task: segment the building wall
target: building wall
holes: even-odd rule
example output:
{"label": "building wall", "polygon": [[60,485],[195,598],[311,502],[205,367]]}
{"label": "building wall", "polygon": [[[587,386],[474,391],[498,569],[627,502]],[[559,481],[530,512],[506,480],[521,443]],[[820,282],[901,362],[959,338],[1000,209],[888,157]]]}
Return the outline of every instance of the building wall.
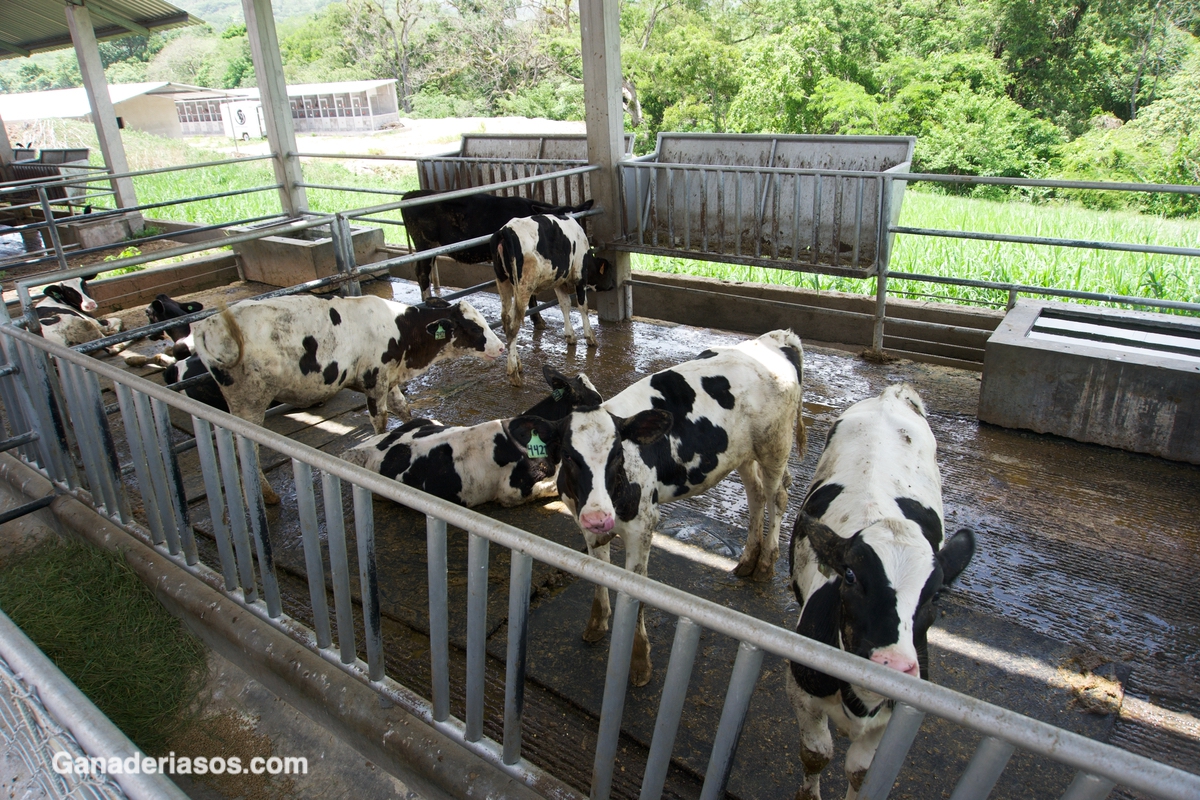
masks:
{"label": "building wall", "polygon": [[181,138],[183,134],[175,107],[175,103],[170,97],[153,95],[143,95],[115,104],[115,114],[123,119],[125,127],[171,138]]}

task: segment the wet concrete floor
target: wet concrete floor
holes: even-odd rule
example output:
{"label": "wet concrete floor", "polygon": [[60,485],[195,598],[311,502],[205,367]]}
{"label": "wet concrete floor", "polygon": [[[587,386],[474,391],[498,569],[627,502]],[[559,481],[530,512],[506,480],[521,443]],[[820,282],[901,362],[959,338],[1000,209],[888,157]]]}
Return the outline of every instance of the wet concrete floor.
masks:
{"label": "wet concrete floor", "polygon": [[[948,530],[971,526],[978,535],[979,553],[943,606],[943,616],[930,638],[934,681],[1190,771],[1200,771],[1200,609],[1194,600],[1200,593],[1200,468],[1053,437],[983,425],[975,419],[979,373],[904,361],[876,365],[845,351],[808,345],[805,355],[804,407],[811,426],[808,453],[793,454],[791,500],[784,543],[831,423],[841,410],[897,381],[909,381],[922,393],[938,443]],[[606,397],[648,374],[688,359],[707,347],[737,343],[744,335],[639,320],[598,326],[599,348],[566,347],[557,310],[550,310],[541,332],[527,325],[519,341],[527,382],[522,390],[508,386],[503,364],[467,359],[437,366],[407,386],[413,414],[459,425],[518,414],[545,395],[539,376],[544,362],[568,373],[584,370]],[[538,564],[530,636],[525,756],[586,792],[608,647],[581,642],[592,586]],[[745,496],[735,474],[701,497],[668,505],[650,564],[650,576],[778,624],[794,627],[798,610],[781,559],[773,581],[756,585],[729,575],[744,540]],[[423,517],[378,499],[374,507],[389,674],[427,697],[429,692]],[[784,662],[767,657],[728,787],[732,797],[791,798],[799,782],[798,732],[783,690]],[[697,796],[737,643],[706,632],[702,640],[665,797]],[[675,621],[653,609],[647,614],[656,673],[649,686],[630,690],[613,796],[637,797]],[[979,737],[927,719],[893,797],[946,797]],[[265,450],[262,458],[284,503],[268,512],[289,614],[310,618],[291,467]],[[335,454],[371,435],[362,395],[346,391],[324,406],[270,419],[269,427]],[[501,738],[508,553],[492,547],[489,586],[488,735]],[[1058,797],[1070,781],[1069,771],[1018,753],[992,797]],[[486,505],[478,510],[581,550],[583,539],[558,502],[551,501],[512,509]],[[452,531],[450,542],[451,642],[458,648],[465,642],[466,536]],[[182,456],[193,522],[201,534],[210,527],[194,452]],[[411,303],[420,297],[412,283],[379,281],[363,289]],[[191,298],[236,300],[265,289],[237,284]],[[840,749],[825,777],[827,797],[843,792]],[[486,293],[470,299],[498,328],[498,302]],[[455,713],[461,715],[462,653],[454,652]]]}

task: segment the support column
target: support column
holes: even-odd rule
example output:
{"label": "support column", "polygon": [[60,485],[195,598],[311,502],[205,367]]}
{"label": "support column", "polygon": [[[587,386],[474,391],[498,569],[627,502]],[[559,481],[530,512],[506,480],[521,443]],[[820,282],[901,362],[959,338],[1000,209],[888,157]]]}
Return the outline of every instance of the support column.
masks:
{"label": "support column", "polygon": [[[620,53],[619,0],[579,0],[589,164],[600,164],[602,170],[588,174],[595,204],[604,208],[604,214],[587,218],[594,240],[602,245],[614,241],[621,233],[621,200],[618,178],[618,164],[624,153],[624,141]],[[627,320],[632,315],[631,288],[628,284],[631,274],[628,252],[600,251],[616,267],[617,289],[597,295],[599,318],[605,321]]]}
{"label": "support column", "polygon": [[[96,40],[90,13],[85,6],[66,3],[65,11],[85,90],[89,100],[92,118],[101,151],[106,165],[115,174],[127,173],[129,169]],[[117,206],[121,208],[135,208],[138,204],[132,178],[116,178],[110,182],[114,192]],[[127,217],[133,233],[140,232],[145,225],[141,214],[134,212]]]}
{"label": "support column", "polygon": [[273,161],[277,183],[283,184],[280,193],[282,210],[290,216],[296,216],[308,209],[306,193],[303,187],[296,185],[304,181],[298,156],[290,155],[297,152],[295,133],[286,87],[272,7],[271,0],[242,0],[245,18],[269,145],[275,157]]}
{"label": "support column", "polygon": [[[15,180],[15,173],[11,165],[15,159],[3,120],[0,117],[0,182],[6,182]],[[37,230],[21,232],[22,239],[27,252],[33,252],[42,248],[42,240]],[[15,212],[15,220],[18,225],[34,221],[32,213],[27,208]]]}

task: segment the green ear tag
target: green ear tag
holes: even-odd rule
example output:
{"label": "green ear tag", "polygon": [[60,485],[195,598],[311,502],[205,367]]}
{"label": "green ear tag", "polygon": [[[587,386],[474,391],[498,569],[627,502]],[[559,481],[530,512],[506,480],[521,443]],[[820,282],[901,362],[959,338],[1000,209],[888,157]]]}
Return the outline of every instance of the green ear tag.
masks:
{"label": "green ear tag", "polygon": [[547,454],[546,445],[540,438],[536,432],[532,432],[527,448],[529,458],[546,458]]}
{"label": "green ear tag", "polygon": [[552,396],[555,401],[561,400],[562,397],[565,391],[562,387],[556,389],[552,392]]}
{"label": "green ear tag", "polygon": [[446,333],[443,325],[439,324],[436,330],[434,338],[437,340],[444,340],[446,337]]}

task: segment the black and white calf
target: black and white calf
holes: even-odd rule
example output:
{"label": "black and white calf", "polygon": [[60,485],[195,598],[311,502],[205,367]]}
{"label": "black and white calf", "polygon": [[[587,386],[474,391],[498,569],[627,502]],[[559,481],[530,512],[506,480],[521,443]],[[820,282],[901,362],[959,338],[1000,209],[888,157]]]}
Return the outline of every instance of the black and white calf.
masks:
{"label": "black and white calf", "polygon": [[[797,632],[909,675],[928,678],[927,632],[935,617],[933,603],[939,592],[964,570],[974,553],[974,534],[963,528],[943,544],[943,506],[935,440],[918,393],[908,384],[898,384],[845,410],[832,427],[794,531],[791,547],[793,589],[802,608]],[[804,782],[796,797],[803,800],[820,798],[819,777],[833,755],[830,720],[853,741],[846,756],[847,798],[855,798],[892,712],[887,698],[793,662],[785,682],[800,725]]]}
{"label": "black and white calf", "polygon": [[[385,434],[373,437],[342,454],[343,459],[380,473],[384,476],[442,498],[469,507],[493,501],[509,507],[557,494],[556,481],[557,464],[544,451],[536,456],[514,442],[508,432],[509,420],[495,420],[468,427],[445,427],[432,420],[413,420]],[[560,419],[578,408],[599,407],[602,398],[585,374],[570,379],[547,366],[542,371],[553,392],[525,413],[551,420]]]}
{"label": "black and white calf", "polygon": [[[150,324],[162,323],[202,311],[204,307],[201,303],[193,301],[178,301],[165,294],[160,293],[145,310]],[[190,324],[185,322],[168,328],[162,332],[151,334],[148,338],[152,340],[169,339],[172,343],[170,355],[177,361],[186,359],[192,355],[193,343]]]}
{"label": "black and white calf", "polygon": [[[578,410],[557,423],[523,416],[509,424],[513,437],[524,446],[535,435],[561,463],[557,485],[566,505],[572,510],[592,555],[608,562],[610,542],[618,534],[624,541],[627,569],[646,575],[653,531],[659,520],[659,505],[703,493],[736,469],[746,489],[749,513],[747,542],[735,574],[764,581],[773,575],[781,522],[787,501],[787,460],[795,442],[804,453],[805,435],[801,412],[802,344],[791,331],[777,330],[738,345],[706,351],[693,360],[655,374],[627,388],[595,410]],[[640,612],[631,668],[631,682],[640,687],[650,681],[651,667],[643,616]],[[598,586],[584,640],[598,641],[607,629],[610,611],[608,591]]]}
{"label": "black and white calf", "polygon": [[[536,214],[561,214],[585,211],[592,207],[593,201],[589,200],[576,207],[558,206],[521,197],[501,197],[485,194],[481,194],[444,200],[419,206],[401,207],[401,214],[407,234],[415,250],[421,251],[494,234],[511,219]],[[453,253],[452,258],[464,264],[486,263],[492,260],[491,248],[486,243]],[[431,296],[430,280],[434,259],[430,258],[416,261],[415,268],[423,300]],[[401,200],[410,200],[438,194],[430,190],[414,190],[403,194]]]}
{"label": "black and white calf", "polygon": [[[590,325],[587,301],[587,290],[590,285],[601,291],[611,290],[615,284],[615,271],[606,260],[595,256],[589,249],[587,237],[582,225],[572,218],[541,215],[514,218],[493,235],[491,245],[497,286],[501,301],[501,311],[509,349],[507,370],[511,384],[521,386],[523,382],[516,340],[524,319],[526,307],[535,308],[537,292],[552,288],[558,299],[564,322],[564,335],[568,344],[575,344],[576,338],[569,311],[569,293],[573,289],[588,346],[596,346],[596,339]],[[542,327],[541,315],[533,314],[535,326]]]}
{"label": "black and white calf", "polygon": [[122,326],[119,318],[98,319],[92,315],[98,309],[98,305],[90,293],[88,283],[95,275],[70,279],[43,286],[43,298],[34,307],[43,336],[52,341],[70,347],[103,338],[120,332]]}
{"label": "black and white calf", "polygon": [[[366,393],[367,407],[377,434],[385,432],[389,401],[400,416],[408,416],[401,384],[423,373],[436,361],[467,355],[479,355],[491,361],[503,354],[504,347],[479,312],[465,302],[454,305],[441,301],[431,301],[424,307],[406,305],[372,296],[323,299],[311,296],[292,296],[260,301],[244,301],[192,326],[196,353],[220,387],[231,413],[259,425],[273,399],[303,408],[325,401],[345,387]],[[264,497],[268,503],[278,503],[278,497],[262,477]]]}
{"label": "black and white calf", "polygon": [[207,378],[183,389],[187,396],[223,411],[229,410],[219,386],[198,356],[192,355],[167,367],[163,373],[164,383],[168,385],[194,378],[204,377]]}

